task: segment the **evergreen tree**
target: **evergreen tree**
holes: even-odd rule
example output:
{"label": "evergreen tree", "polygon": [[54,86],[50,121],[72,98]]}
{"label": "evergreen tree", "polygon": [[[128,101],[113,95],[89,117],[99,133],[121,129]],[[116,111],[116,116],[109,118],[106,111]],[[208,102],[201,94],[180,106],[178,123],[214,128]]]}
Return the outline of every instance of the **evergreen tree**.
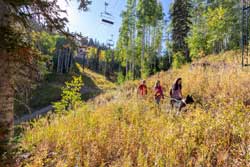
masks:
{"label": "evergreen tree", "polygon": [[[28,0],[0,0],[0,37],[1,35],[0,44],[0,73],[1,77],[0,82],[0,154],[7,151],[10,147],[9,142],[13,135],[14,112],[13,108],[14,104],[14,88],[17,83],[15,79],[19,76],[30,78],[36,73],[32,72],[37,68],[39,53],[32,45],[30,34],[29,32],[33,29],[34,22],[43,26],[50,30],[58,30],[62,33],[67,34],[64,30],[67,20],[67,18],[62,17],[61,13],[63,12],[57,4],[57,0],[46,1],[36,0],[38,1]],[[86,10],[90,1],[82,0],[80,2],[79,9]],[[0,166],[4,166],[2,162],[0,159]]]}
{"label": "evergreen tree", "polygon": [[182,53],[185,56],[186,60],[186,61],[190,61],[188,45],[187,46],[186,37],[187,37],[190,30],[190,26],[191,22],[190,19],[191,17],[190,12],[191,8],[191,4],[190,0],[175,0],[172,7],[171,17],[172,19],[172,32],[173,48],[173,52],[174,54],[178,52]]}

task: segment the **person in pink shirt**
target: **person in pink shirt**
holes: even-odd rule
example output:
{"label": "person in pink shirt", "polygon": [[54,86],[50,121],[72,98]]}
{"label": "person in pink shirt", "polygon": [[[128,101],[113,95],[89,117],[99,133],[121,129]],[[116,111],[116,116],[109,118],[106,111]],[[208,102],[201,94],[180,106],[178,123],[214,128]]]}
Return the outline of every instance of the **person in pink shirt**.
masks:
{"label": "person in pink shirt", "polygon": [[155,94],[155,100],[157,104],[160,104],[160,100],[165,98],[164,97],[162,86],[161,87],[160,82],[158,79],[155,84],[154,90],[155,92],[154,96]]}

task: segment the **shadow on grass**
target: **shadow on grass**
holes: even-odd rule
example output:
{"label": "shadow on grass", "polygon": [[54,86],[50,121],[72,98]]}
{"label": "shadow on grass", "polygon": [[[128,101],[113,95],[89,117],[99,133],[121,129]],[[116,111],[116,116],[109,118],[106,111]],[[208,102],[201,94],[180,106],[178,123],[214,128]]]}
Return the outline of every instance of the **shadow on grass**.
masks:
{"label": "shadow on grass", "polygon": [[103,90],[97,86],[91,77],[87,75],[84,71],[82,72],[80,72],[79,68],[76,67],[76,65],[74,65],[74,71],[78,74],[76,75],[81,75],[83,80],[83,86],[81,90],[81,94],[82,94],[81,98],[85,101],[86,101],[97,96],[98,95],[103,92]]}
{"label": "shadow on grass", "polygon": [[[75,73],[64,74],[52,73],[48,73],[40,83],[37,83],[37,87],[33,90],[32,89],[30,100],[28,105],[31,110],[31,112],[33,112],[47,106],[52,104],[50,103],[57,101],[61,99],[62,87],[63,87],[65,82],[71,80],[73,75],[75,75]],[[15,104],[15,116],[18,118],[26,114],[30,114],[30,111],[22,105],[18,104]]]}
{"label": "shadow on grass", "polygon": [[[56,73],[53,72],[46,75],[43,81],[41,81],[38,85],[32,92],[31,99],[29,105],[31,112],[33,112],[37,110],[52,104],[52,102],[55,102],[60,100],[61,98],[62,88],[65,84],[65,82],[71,81],[73,76],[80,75],[82,76],[83,80],[83,86],[81,90],[82,97],[81,95],[82,100],[86,101],[92,98],[93,98],[103,92],[103,90],[98,87],[93,80],[87,73],[83,72],[83,73],[79,71],[79,70],[74,63],[74,65],[72,71],[72,72],[66,74]],[[15,114],[17,118],[18,118],[26,114],[30,114],[30,113],[27,109],[20,105],[16,105],[15,108]]]}

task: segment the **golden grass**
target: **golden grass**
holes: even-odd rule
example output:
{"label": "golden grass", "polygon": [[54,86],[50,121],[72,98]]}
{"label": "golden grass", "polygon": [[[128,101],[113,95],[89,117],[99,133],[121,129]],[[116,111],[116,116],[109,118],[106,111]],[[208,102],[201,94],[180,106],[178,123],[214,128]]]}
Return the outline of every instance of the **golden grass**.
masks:
{"label": "golden grass", "polygon": [[115,88],[115,84],[110,81],[109,81],[105,78],[106,77],[93,71],[87,68],[86,68],[83,70],[82,66],[78,63],[76,63],[76,67],[77,67],[81,74],[83,74],[83,81],[85,82],[84,78],[85,76],[91,79],[93,83],[85,83],[85,85],[88,85],[93,86],[90,84],[95,84],[95,86],[96,86],[100,89],[104,91],[111,89],[114,89]]}
{"label": "golden grass", "polygon": [[[222,66],[218,69],[211,66],[205,70],[201,67],[190,68],[188,64],[179,70],[171,70],[167,72],[162,72],[149,78],[147,82],[149,89],[149,96],[145,99],[137,99],[135,91],[136,87],[139,81],[132,82],[128,82],[114,90],[99,96],[81,108],[66,115],[60,117],[55,115],[48,121],[44,118],[34,123],[32,127],[26,130],[20,144],[23,150],[31,153],[31,157],[23,162],[24,166],[88,166],[92,167],[99,166],[127,167],[132,166],[160,166],[164,167],[189,166],[232,166],[237,167],[246,166],[250,166],[250,110],[242,103],[250,97],[250,74],[248,69],[243,70],[237,66]],[[166,98],[159,109],[154,103],[152,87],[156,79],[161,79],[166,95],[173,81],[177,77],[183,77],[183,88],[184,94],[193,94],[195,100],[201,102],[202,105],[195,104],[188,107],[188,111],[177,116],[168,108],[168,99]],[[213,59],[210,57],[206,59],[212,64],[220,64]],[[234,55],[234,52],[229,52],[228,55]],[[232,63],[232,58],[227,64]]]}

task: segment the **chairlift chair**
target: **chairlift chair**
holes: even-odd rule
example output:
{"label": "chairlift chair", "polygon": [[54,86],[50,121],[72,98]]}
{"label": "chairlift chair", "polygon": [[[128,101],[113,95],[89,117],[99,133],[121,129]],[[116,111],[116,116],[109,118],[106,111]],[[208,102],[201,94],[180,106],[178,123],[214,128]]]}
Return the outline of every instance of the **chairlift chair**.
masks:
{"label": "chairlift chair", "polygon": [[107,11],[107,8],[109,4],[106,2],[103,4],[105,5],[105,9],[104,12],[101,12],[101,21],[106,24],[109,25],[113,25],[114,23],[113,19],[114,21],[114,19],[111,13]]}
{"label": "chairlift chair", "polygon": [[114,45],[114,41],[112,39],[108,39],[110,40],[107,40],[107,45],[113,47]]}
{"label": "chairlift chair", "polygon": [[107,46],[112,47],[114,46],[113,34],[111,34],[111,38],[107,40],[106,44],[107,42]]}

